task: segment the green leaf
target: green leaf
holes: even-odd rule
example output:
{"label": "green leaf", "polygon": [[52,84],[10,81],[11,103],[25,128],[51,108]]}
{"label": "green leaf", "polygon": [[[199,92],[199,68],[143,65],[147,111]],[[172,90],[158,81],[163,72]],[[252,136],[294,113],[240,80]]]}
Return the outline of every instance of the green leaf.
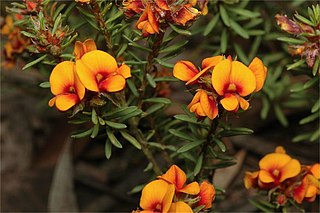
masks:
{"label": "green leaf", "polygon": [[283,126],[287,127],[288,125],[288,121],[286,117],[285,116],[285,115],[282,110],[278,104],[275,104],[274,107],[275,114],[277,118]]}
{"label": "green leaf", "polygon": [[241,46],[236,43],[234,43],[234,47],[237,54],[237,55],[242,62],[244,62],[244,64],[249,64],[250,61],[249,60],[241,47]]}
{"label": "green leaf", "polygon": [[139,192],[142,191],[143,187],[144,189],[145,184],[140,184],[142,185],[138,185],[133,188],[130,192],[127,193],[129,194],[134,194]]}
{"label": "green leaf", "polygon": [[210,21],[205,28],[204,32],[203,33],[204,36],[207,36],[214,28],[218,22],[219,20],[219,13],[217,13]]}
{"label": "green leaf", "polygon": [[123,15],[123,13],[120,9],[116,14],[112,15],[111,18],[110,18],[104,23],[107,24],[108,24],[114,21]]}
{"label": "green leaf", "polygon": [[196,124],[199,125],[208,126],[207,124],[199,122],[195,117],[191,117],[187,115],[183,114],[178,114],[180,115],[175,115],[174,118],[176,118],[176,119],[190,123]]}
{"label": "green leaf", "polygon": [[148,48],[138,44],[135,42],[131,42],[127,44],[130,46],[132,46],[138,49],[149,52],[152,52],[152,49]]}
{"label": "green leaf", "polygon": [[50,88],[50,82],[46,81],[46,82],[39,83],[41,84],[39,86],[42,88]]}
{"label": "green leaf", "polygon": [[182,153],[190,150],[196,147],[198,147],[206,141],[204,140],[200,140],[198,141],[190,142],[184,145],[177,150],[178,153]]}
{"label": "green leaf", "polygon": [[305,134],[301,134],[297,136],[295,136],[292,140],[292,142],[296,143],[297,142],[306,141],[310,139],[312,134],[310,133],[303,133]]}
{"label": "green leaf", "polygon": [[121,144],[115,136],[113,132],[107,129],[107,135],[110,141],[114,146],[118,148],[122,148],[122,145]]}
{"label": "green leaf", "polygon": [[93,127],[83,132],[78,133],[74,134],[71,135],[71,138],[75,138],[74,139],[86,137],[90,135],[91,135],[92,131],[93,131]]}
{"label": "green leaf", "polygon": [[175,136],[183,139],[189,141],[196,141],[196,139],[192,137],[191,137],[187,134],[178,130],[174,129],[169,129],[169,133]]}
{"label": "green leaf", "polygon": [[300,120],[299,124],[301,125],[312,122],[313,121],[317,119],[318,117],[319,119],[320,113],[318,112],[315,113],[310,115]]}
{"label": "green leaf", "polygon": [[157,58],[154,59],[158,62],[158,63],[166,68],[172,69],[174,66],[173,64],[169,63]]}
{"label": "green leaf", "polygon": [[236,22],[231,19],[230,21],[230,25],[231,27],[237,34],[246,39],[250,39],[248,38],[250,37],[247,31],[243,28]]}
{"label": "green leaf", "polygon": [[230,24],[230,20],[226,10],[221,3],[219,6],[220,15],[224,24],[229,27],[231,26]]}
{"label": "green leaf", "polygon": [[278,38],[277,39],[277,40],[293,44],[302,44],[306,42],[302,40],[289,37],[280,37]]}
{"label": "green leaf", "polygon": [[319,110],[320,108],[320,100],[319,98],[313,106],[311,110],[312,114],[313,113]]}
{"label": "green leaf", "polygon": [[318,83],[319,79],[320,78],[316,77],[314,78],[313,78],[306,82],[303,86],[304,89],[308,89],[312,87],[313,86]]}
{"label": "green leaf", "polygon": [[264,212],[268,213],[273,212],[274,212],[274,209],[270,209],[267,207],[259,203],[258,202],[251,199],[249,199],[249,201],[251,204]]}
{"label": "green leaf", "polygon": [[98,123],[94,125],[93,128],[92,132],[90,136],[91,138],[95,138],[98,134],[99,130],[99,123]]}
{"label": "green leaf", "polygon": [[125,51],[127,49],[128,45],[129,44],[126,43],[122,44],[121,48],[119,48],[116,57],[117,55],[117,58],[121,56]]}
{"label": "green leaf", "polygon": [[105,121],[105,124],[109,126],[110,127],[114,128],[115,129],[124,129],[128,127],[125,125],[126,124],[114,122],[110,121]]}
{"label": "green leaf", "polygon": [[220,45],[220,49],[221,53],[225,53],[227,49],[228,39],[228,35],[227,30],[225,27],[222,31]]}
{"label": "green leaf", "polygon": [[145,102],[158,103],[167,104],[171,104],[171,100],[167,98],[157,97],[155,98],[149,98],[142,101]]}
{"label": "green leaf", "polygon": [[163,108],[165,105],[161,103],[157,104],[155,104],[151,106],[145,111],[146,113],[145,117],[146,116],[147,116]]}
{"label": "green leaf", "polygon": [[33,66],[43,60],[48,56],[46,54],[42,56],[31,62],[30,62],[23,67],[22,70],[25,70]]}
{"label": "green leaf", "polygon": [[51,33],[53,36],[58,28],[59,24],[61,24],[61,16],[62,18],[61,12],[55,20],[53,28]]}
{"label": "green leaf", "polygon": [[201,154],[197,160],[195,167],[193,172],[194,176],[198,175],[201,170],[202,165],[203,161],[203,154]]}
{"label": "green leaf", "polygon": [[174,77],[168,76],[164,76],[166,77],[158,77],[153,80],[156,82],[177,82],[180,80]]}
{"label": "green leaf", "polygon": [[253,130],[252,130],[248,128],[245,128],[239,127],[237,128],[227,128],[223,130],[220,133],[219,131],[219,135],[223,137],[227,137],[241,135],[248,135],[253,133]]}
{"label": "green leaf", "polygon": [[305,60],[304,59],[300,59],[300,60],[292,64],[288,65],[287,66],[287,70],[291,70],[300,66],[305,63]]}
{"label": "green leaf", "polygon": [[137,138],[135,138],[125,131],[120,131],[120,132],[123,137],[124,138],[129,142],[135,147],[140,150],[141,150],[141,144],[135,139]]}
{"label": "green leaf", "polygon": [[128,106],[130,107],[126,107],[118,108],[109,112],[104,114],[103,117],[110,117],[112,116],[114,118],[120,117],[131,113],[139,109],[138,108],[137,106]]}
{"label": "green leaf", "polygon": [[22,34],[27,37],[32,38],[37,38],[36,35],[33,34],[25,31],[21,31],[21,35]]}
{"label": "green leaf", "polygon": [[134,111],[121,117],[119,120],[121,122],[122,122],[132,117],[138,116],[139,115],[143,113],[144,112],[140,109],[138,109]]}
{"label": "green leaf", "polygon": [[311,142],[313,142],[317,140],[320,136],[320,129],[317,129],[312,135],[310,139]]}
{"label": "green leaf", "polygon": [[182,35],[191,35],[193,34],[189,31],[181,29],[177,27],[169,22],[168,23],[173,31],[174,31]]}
{"label": "green leaf", "polygon": [[315,26],[314,23],[313,23],[308,19],[298,14],[294,14],[295,18],[296,18],[300,21],[306,24],[311,26]]}
{"label": "green leaf", "polygon": [[226,152],[226,147],[223,142],[219,139],[217,138],[213,138],[214,141],[219,148],[222,152]]}
{"label": "green leaf", "polygon": [[228,10],[243,17],[252,18],[256,18],[260,16],[260,13],[258,12],[254,12],[246,9],[238,8],[239,7],[235,8],[228,7],[227,10]]}
{"label": "green leaf", "polygon": [[173,45],[170,45],[170,46],[163,49],[159,51],[159,54],[167,53],[171,53],[177,50],[179,50],[189,42],[188,40],[184,40],[182,41],[177,43]]}
{"label": "green leaf", "polygon": [[318,73],[320,74],[320,58],[318,57],[317,57],[313,66],[312,72],[314,77],[315,75],[316,77],[317,72]]}
{"label": "green leaf", "polygon": [[110,159],[112,152],[112,145],[108,139],[107,138],[105,145],[105,155],[107,159]]}
{"label": "green leaf", "polygon": [[96,112],[94,108],[92,108],[91,119],[93,124],[98,124],[98,118]]}
{"label": "green leaf", "polygon": [[148,72],[146,75],[146,78],[148,82],[152,88],[156,88],[156,83],[153,78]]}
{"label": "green leaf", "polygon": [[130,90],[135,97],[139,97],[139,93],[135,85],[132,81],[131,79],[127,79],[126,82],[127,80],[127,84]]}

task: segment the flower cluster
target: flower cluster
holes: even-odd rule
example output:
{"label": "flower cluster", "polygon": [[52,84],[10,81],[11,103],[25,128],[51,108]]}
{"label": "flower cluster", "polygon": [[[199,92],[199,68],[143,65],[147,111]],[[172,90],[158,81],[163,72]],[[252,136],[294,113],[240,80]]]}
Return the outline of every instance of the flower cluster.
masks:
{"label": "flower cluster", "polygon": [[[158,179],[153,181],[149,183],[143,188],[141,197],[140,202],[140,207],[145,211],[166,213],[167,212],[193,212],[193,209],[197,209],[197,211],[205,209],[209,209],[212,207],[212,203],[215,197],[215,190],[212,184],[207,181],[203,181],[199,186],[199,182],[193,182],[186,185],[186,175],[177,165],[172,165],[166,173],[158,177]],[[140,212],[140,210],[136,210],[138,211],[133,212]]]}
{"label": "flower cluster", "polygon": [[[320,58],[320,37],[318,32],[320,28],[320,17],[315,15],[314,23],[310,21],[306,22],[308,19],[304,18],[304,22],[300,21],[296,19],[290,19],[285,15],[281,15],[277,14],[275,17],[277,22],[281,29],[286,32],[299,38],[306,38],[299,42],[300,44],[289,45],[289,52],[293,55],[299,55],[306,59],[306,64],[307,62],[308,67],[313,67],[317,58]],[[317,5],[316,10],[320,11],[319,5]],[[298,17],[302,17],[297,14],[296,15]]]}
{"label": "flower cluster", "polygon": [[175,64],[173,71],[174,76],[179,79],[186,82],[186,85],[196,85],[197,87],[196,94],[188,107],[190,111],[195,113],[199,117],[208,117],[212,119],[216,118],[218,114],[218,104],[220,103],[225,110],[237,112],[239,108],[247,110],[249,106],[249,102],[244,98],[254,92],[258,92],[263,87],[267,72],[267,69],[259,58],[255,57],[248,67],[236,60],[232,60],[230,56],[226,58],[223,56],[215,56],[213,57],[205,58],[202,62],[202,68],[200,71],[191,61],[180,61]]}
{"label": "flower cluster", "polygon": [[[127,17],[131,17],[137,14],[141,15],[135,26],[142,31],[143,36],[148,36],[152,34],[158,33],[163,30],[168,26],[167,23],[172,23],[177,25],[184,26],[193,21],[201,14],[207,14],[207,6],[208,0],[203,1],[196,1],[192,0],[188,1],[166,0],[156,0],[152,1],[146,0],[123,0],[123,6],[124,12]],[[194,6],[198,3],[200,8],[203,12],[199,12]]]}
{"label": "flower cluster", "polygon": [[269,191],[272,201],[276,204],[282,206],[286,204],[288,199],[292,199],[297,203],[301,204],[303,200],[310,202],[315,200],[316,196],[320,194],[320,164],[318,163],[311,166],[301,165],[299,161],[290,157],[281,146],[276,148],[275,152],[265,155],[259,162],[259,171],[251,172],[246,172],[244,180],[245,187],[248,189],[252,188]]}
{"label": "flower cluster", "polygon": [[64,61],[56,65],[51,73],[49,81],[50,81],[51,92],[55,95],[49,102],[49,106],[53,106],[55,104],[60,111],[65,111],[79,103],[85,96],[86,89],[87,90],[99,93],[110,92],[118,92],[125,88],[126,78],[131,77],[131,69],[125,64],[118,65],[114,57],[104,51],[98,50],[94,41],[89,39],[82,43],[83,42],[76,41],[74,52],[75,58],[75,62],[69,61]]}

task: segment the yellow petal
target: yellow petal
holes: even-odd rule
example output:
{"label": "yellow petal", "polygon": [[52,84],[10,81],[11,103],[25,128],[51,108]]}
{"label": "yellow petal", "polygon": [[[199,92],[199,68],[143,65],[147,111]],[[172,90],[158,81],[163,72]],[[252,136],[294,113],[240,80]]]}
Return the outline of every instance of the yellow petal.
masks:
{"label": "yellow petal", "polygon": [[289,155],[280,153],[270,153],[272,154],[268,154],[262,158],[259,162],[259,165],[260,169],[268,171],[272,169],[280,169],[284,167],[291,159],[291,158]]}
{"label": "yellow petal", "polygon": [[268,172],[264,170],[260,170],[259,175],[259,180],[264,183],[271,183],[275,181],[275,179],[270,172]]}
{"label": "yellow petal", "polygon": [[203,108],[202,108],[200,103],[197,103],[193,105],[189,108],[190,112],[194,112],[196,115],[201,116],[206,116],[205,112],[204,112]]}
{"label": "yellow petal", "polygon": [[86,39],[88,40],[85,40],[83,44],[84,44],[85,48],[85,52],[89,52],[95,50],[97,50],[97,47],[95,42],[93,41],[95,40],[90,39]]}
{"label": "yellow petal", "polygon": [[182,81],[188,81],[191,79],[199,72],[197,68],[189,61],[180,61],[176,63],[173,69],[173,73],[174,77],[175,77]]}
{"label": "yellow petal", "polygon": [[185,194],[195,195],[199,193],[200,191],[200,187],[198,183],[199,182],[193,182],[178,190],[180,192],[187,193]]}
{"label": "yellow petal", "polygon": [[313,165],[310,170],[314,177],[318,179],[320,179],[320,164],[318,163],[317,163]]}
{"label": "yellow petal", "polygon": [[239,94],[242,96],[246,96],[250,94],[255,90],[256,86],[256,80],[254,75],[252,71],[246,66],[242,63],[238,61],[233,61],[231,70],[232,69],[230,77],[230,83],[231,83],[235,84],[238,95]]}
{"label": "yellow petal", "polygon": [[75,77],[74,76],[74,62],[69,61],[65,61],[56,65],[52,71],[49,79],[51,92],[55,95],[68,92],[70,86],[73,86],[75,82],[74,81]]}
{"label": "yellow petal", "polygon": [[216,56],[212,57],[206,58],[202,61],[202,69],[204,69],[208,67],[212,67],[217,65],[218,63],[222,61],[224,57],[222,56]]}
{"label": "yellow petal", "polygon": [[175,203],[172,203],[170,209],[169,208],[169,213],[193,213],[193,212],[190,206],[184,202],[183,201],[179,201]]}
{"label": "yellow petal", "polygon": [[249,103],[248,101],[241,97],[239,97],[239,100],[240,106],[243,110],[247,110],[248,109],[250,104]]}
{"label": "yellow petal", "polygon": [[192,100],[191,102],[188,106],[189,109],[195,104],[199,102],[200,100],[201,93],[202,93],[200,89],[195,95]]}
{"label": "yellow petal", "polygon": [[156,33],[159,33],[159,23],[157,21],[153,11],[152,11],[150,7],[147,7],[148,11],[148,20],[151,26]]}
{"label": "yellow petal", "polygon": [[286,152],[284,148],[285,147],[279,146],[277,146],[274,152],[277,153],[281,153],[285,154]]}
{"label": "yellow petal", "polygon": [[74,48],[74,52],[73,53],[76,59],[80,59],[85,53],[84,46],[83,48],[83,43],[79,41],[76,41],[75,44]]}
{"label": "yellow petal", "polygon": [[77,60],[76,63],[76,71],[79,78],[82,84],[89,90],[97,92],[99,91],[98,84],[96,77],[96,74],[91,71],[88,66],[81,61],[83,60]]}
{"label": "yellow petal", "polygon": [[147,210],[154,211],[158,205],[159,205],[164,212],[169,209],[173,198],[174,192],[174,186],[162,180],[155,180],[149,183],[143,188],[142,193],[140,200],[140,205],[142,209]]}
{"label": "yellow petal", "polygon": [[254,91],[255,92],[261,90],[264,84],[267,72],[267,68],[265,67],[263,63],[259,58],[255,57],[251,63],[249,65],[249,69],[254,73],[256,80],[256,87]]}
{"label": "yellow petal", "polygon": [[99,91],[116,92],[117,92],[125,88],[126,81],[125,80],[123,76],[119,75],[115,75],[106,79],[101,82],[100,81],[99,87]]}
{"label": "yellow petal", "polygon": [[186,82],[186,85],[192,84],[200,77],[212,68],[210,67],[206,67],[206,68],[199,72],[189,80]]}
{"label": "yellow petal", "polygon": [[166,173],[159,177],[160,178],[166,181],[175,185],[176,189],[182,189],[186,181],[186,175],[183,170],[182,170],[177,166],[176,165],[172,165],[168,170]]}
{"label": "yellow petal", "polygon": [[60,94],[62,95],[57,95],[56,98],[55,103],[57,108],[61,111],[65,111],[69,109],[73,106],[78,102],[78,98],[77,95],[73,94]]}
{"label": "yellow petal", "polygon": [[130,67],[125,64],[123,64],[117,69],[117,73],[118,73],[124,77],[125,79],[131,77],[131,71]]}
{"label": "yellow petal", "polygon": [[209,97],[207,93],[203,91],[201,94],[200,99],[200,103],[202,108],[206,115],[207,116],[212,120],[213,119],[218,115],[218,109],[215,101],[214,101],[212,96]]}
{"label": "yellow petal", "polygon": [[81,82],[79,78],[77,73],[75,72],[74,71],[75,79],[75,86],[74,84],[76,92],[80,100],[82,100],[84,98],[85,94],[85,88],[83,84]]}
{"label": "yellow petal", "polygon": [[56,97],[54,97],[50,99],[48,103],[49,106],[52,107],[53,107],[55,103]]}
{"label": "yellow petal", "polygon": [[292,159],[281,169],[281,176],[279,181],[282,182],[287,179],[290,178],[297,176],[300,172],[301,168],[300,162],[298,160]]}
{"label": "yellow petal", "polygon": [[225,96],[220,102],[224,108],[225,109],[228,111],[237,111],[239,106],[239,101],[236,95],[230,94],[226,94]]}
{"label": "yellow petal", "polygon": [[215,66],[212,73],[212,84],[214,88],[219,95],[224,95],[226,87],[230,84],[231,65],[231,61],[228,59],[226,59],[222,61]]}

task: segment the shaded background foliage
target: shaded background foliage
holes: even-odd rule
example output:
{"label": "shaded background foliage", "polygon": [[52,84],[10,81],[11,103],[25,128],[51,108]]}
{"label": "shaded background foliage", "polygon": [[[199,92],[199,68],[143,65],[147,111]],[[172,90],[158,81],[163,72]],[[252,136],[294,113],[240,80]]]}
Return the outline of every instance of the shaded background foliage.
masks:
{"label": "shaded background foliage", "polygon": [[[21,67],[32,61],[28,53],[22,53],[17,61],[16,67],[12,70],[2,69],[1,80],[1,211],[8,211],[79,211],[126,211],[137,208],[139,201],[139,194],[127,194],[134,186],[146,183],[152,176],[143,172],[147,165],[142,154],[131,146],[127,146],[123,149],[112,149],[112,156],[110,160],[105,159],[105,139],[97,137],[92,143],[88,138],[72,140],[70,144],[70,136],[79,126],[69,124],[64,115],[46,107],[50,96],[48,90],[39,88],[39,84],[46,81],[52,69],[53,56],[48,56],[46,64],[37,63],[34,69],[21,71]],[[292,88],[300,88],[296,84],[303,84],[312,78],[312,71],[305,64],[288,70],[286,66],[300,60],[299,56],[293,57],[288,52],[288,44],[277,39],[287,35],[278,27],[274,18],[275,14],[286,14],[291,18],[296,11],[307,17],[307,6],[314,5],[314,1],[210,1],[209,14],[198,19],[189,30],[192,35],[181,35],[170,43],[174,48],[167,57],[163,57],[158,63],[169,69],[178,59],[189,59],[198,65],[204,57],[220,54],[236,56],[247,65],[256,56],[260,57],[268,68],[268,74],[265,86],[254,101],[250,110],[237,116],[230,115],[226,118],[235,126],[243,126],[254,130],[254,136],[240,136],[228,138],[223,141],[231,157],[230,162],[235,160],[239,163],[228,169],[217,170],[215,185],[220,189],[213,208],[223,211],[257,211],[256,207],[249,204],[247,199],[255,196],[244,190],[242,180],[244,171],[256,169],[258,160],[265,154],[273,151],[275,145],[283,145],[292,155],[306,164],[318,161],[319,151],[318,137],[314,137],[311,143],[307,141],[319,128],[319,122],[317,118],[308,122],[301,122],[302,119],[310,115],[311,106],[319,99],[318,81],[306,90],[302,89],[296,93],[292,93]],[[85,7],[77,4],[77,8],[68,19],[68,24],[79,33],[77,40],[83,40],[89,37],[95,39],[99,47],[105,47],[104,40],[94,28],[96,26],[84,12]],[[133,42],[135,35],[123,31],[125,36],[119,37],[118,44],[128,44],[126,48],[119,47],[118,50],[126,49],[126,54],[144,55],[144,50],[138,52],[140,42]],[[170,100],[188,104],[189,98],[182,84],[176,82],[170,84],[171,91]],[[164,112],[173,115],[183,112],[180,107],[174,105]],[[305,206],[308,211],[316,211],[319,203]],[[0,14],[6,14],[4,7],[11,2],[3,2]],[[300,137],[301,141],[294,138],[309,131],[308,137]],[[73,45],[69,45],[65,52],[72,54]],[[110,17],[117,17],[117,11],[114,7]],[[64,3],[68,6],[76,3],[68,1]],[[1,36],[2,47],[6,40]],[[83,128],[89,128],[84,123]],[[175,57],[179,52],[183,54]],[[301,142],[296,144],[292,140]]]}

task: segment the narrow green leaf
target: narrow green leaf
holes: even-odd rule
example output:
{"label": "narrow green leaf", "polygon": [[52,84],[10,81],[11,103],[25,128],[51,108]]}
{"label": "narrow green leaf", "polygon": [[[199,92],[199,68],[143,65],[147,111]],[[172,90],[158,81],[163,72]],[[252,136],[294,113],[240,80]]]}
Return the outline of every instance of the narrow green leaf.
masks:
{"label": "narrow green leaf", "polygon": [[58,27],[61,23],[61,16],[62,18],[61,12],[55,20],[53,28],[51,34],[54,35],[55,33],[58,28]]}
{"label": "narrow green leaf", "polygon": [[147,116],[163,108],[165,105],[161,103],[157,104],[155,104],[149,107],[145,112],[146,112],[146,116]]}
{"label": "narrow green leaf", "polygon": [[31,62],[30,62],[23,67],[22,70],[25,70],[33,66],[46,58],[47,55],[46,54],[42,56]]}
{"label": "narrow green leaf", "polygon": [[98,118],[96,112],[94,108],[92,108],[91,119],[93,124],[98,124]]}
{"label": "narrow green leaf", "polygon": [[230,20],[230,25],[231,27],[237,34],[246,39],[250,39],[248,38],[250,37],[247,31],[243,28],[236,22],[231,19]]}
{"label": "narrow green leaf", "polygon": [[242,61],[246,64],[249,64],[250,61],[249,60],[244,52],[241,47],[241,46],[236,43],[234,43],[234,47],[237,54],[237,55],[241,61]]}
{"label": "narrow green leaf", "polygon": [[167,98],[157,97],[155,98],[149,98],[142,101],[145,102],[158,103],[167,104],[171,104],[171,100]]}
{"label": "narrow green leaf", "polygon": [[308,19],[298,14],[294,14],[295,18],[296,18],[300,21],[306,24],[311,26],[315,26],[313,22],[312,22]]}
{"label": "narrow green leaf", "polygon": [[177,50],[179,50],[188,43],[188,40],[184,40],[184,41],[179,42],[173,45],[170,45],[170,46],[163,49],[159,51],[159,54],[168,53],[168,52],[171,53]]}
{"label": "narrow green leaf", "polygon": [[124,124],[122,123],[119,123],[111,121],[105,121],[105,124],[109,126],[110,127],[114,128],[115,129],[124,129],[128,127]]}
{"label": "narrow green leaf", "polygon": [[107,159],[110,159],[112,152],[112,145],[108,139],[107,138],[105,145],[105,155]]}
{"label": "narrow green leaf", "polygon": [[255,54],[256,55],[261,43],[262,39],[262,37],[260,36],[258,36],[255,38],[250,51],[249,56],[248,56],[250,60],[254,58]]}
{"label": "narrow green leaf", "polygon": [[67,4],[62,4],[57,8],[56,8],[52,17],[53,20],[56,20],[58,16],[59,15],[60,15],[62,10],[63,10],[66,5]]}
{"label": "narrow green leaf", "polygon": [[317,140],[320,136],[320,129],[319,128],[317,129],[316,130],[312,135],[310,139],[311,142],[317,141]]}
{"label": "narrow green leaf", "polygon": [[169,133],[175,136],[183,139],[189,141],[195,141],[196,139],[191,137],[187,134],[178,130],[174,129],[169,129]]}
{"label": "narrow green leaf", "polygon": [[288,125],[288,121],[286,117],[285,116],[285,115],[282,110],[278,104],[275,104],[274,107],[275,114],[277,118],[283,126],[287,127]]}
{"label": "narrow green leaf", "polygon": [[301,134],[297,136],[295,136],[292,140],[292,142],[296,143],[297,142],[306,141],[310,139],[312,134],[310,133],[303,133],[305,134]]}
{"label": "narrow green leaf", "polygon": [[204,140],[200,140],[198,141],[190,142],[184,145],[177,150],[178,153],[182,153],[190,150],[194,148],[198,147],[205,142]]}
{"label": "narrow green leaf", "polygon": [[270,109],[270,104],[268,100],[264,95],[262,98],[262,108],[260,112],[260,115],[262,119],[266,119]]}
{"label": "narrow green leaf", "polygon": [[278,38],[277,39],[277,40],[290,43],[293,44],[302,44],[306,42],[303,40],[293,38],[289,37],[280,37]]}
{"label": "narrow green leaf", "polygon": [[203,33],[204,36],[207,36],[214,28],[218,22],[219,20],[219,13],[217,13],[210,21],[205,28],[204,32]]}
{"label": "narrow green leaf", "polygon": [[213,138],[214,141],[219,148],[222,152],[226,152],[226,147],[223,142],[219,139],[217,138]]}
{"label": "narrow green leaf", "polygon": [[146,75],[146,78],[151,87],[156,88],[156,83],[153,78],[148,72]]}
{"label": "narrow green leaf", "polygon": [[225,27],[222,31],[221,37],[220,46],[221,53],[225,53],[227,49],[228,39],[228,35],[227,30]]}
{"label": "narrow green leaf", "polygon": [[123,122],[128,119],[132,117],[135,117],[143,113],[144,112],[140,109],[138,109],[134,111],[121,117],[119,120],[121,122]]}
{"label": "narrow green leaf", "polygon": [[41,84],[39,86],[42,88],[50,88],[50,82],[46,81],[46,82],[39,83]]}
{"label": "narrow green leaf", "polygon": [[187,115],[183,114],[178,114],[180,115],[175,115],[174,118],[176,118],[176,119],[190,123],[196,124],[199,125],[208,126],[207,124],[199,122],[195,117],[191,117]]}
{"label": "narrow green leaf", "polygon": [[189,31],[181,29],[177,27],[169,22],[168,23],[173,31],[174,31],[182,35],[191,35],[193,34]]}
{"label": "narrow green leaf", "polygon": [[314,112],[319,111],[320,107],[320,100],[319,98],[313,106],[311,110],[312,113],[316,113]]}
{"label": "narrow green leaf", "polygon": [[129,46],[132,46],[137,48],[138,49],[149,52],[153,52],[151,51],[153,50],[147,47],[145,47],[141,45],[140,45],[135,42],[131,41],[133,42],[128,43]]}
{"label": "narrow green leaf", "polygon": [[169,63],[157,58],[154,59],[161,65],[167,68],[173,69],[172,68],[175,66],[173,64]]}
{"label": "narrow green leaf", "polygon": [[74,139],[86,137],[90,135],[91,135],[92,131],[93,131],[93,127],[83,132],[78,133],[74,134],[71,135],[71,138],[76,138]]}
{"label": "narrow green leaf", "polygon": [[123,13],[120,9],[116,14],[112,15],[111,18],[110,18],[104,23],[107,24],[108,24],[114,21],[119,18],[123,15]]}
{"label": "narrow green leaf", "polygon": [[132,81],[131,79],[127,79],[126,82],[127,80],[127,84],[130,90],[135,97],[139,97],[139,93],[135,85]]}
{"label": "narrow green leaf", "polygon": [[300,66],[305,63],[305,60],[304,59],[300,59],[300,60],[292,64],[288,65],[287,66],[287,70],[291,70],[296,68]]}
{"label": "narrow green leaf", "polygon": [[180,80],[174,77],[168,76],[165,77],[158,77],[153,80],[156,82],[177,82]]}
{"label": "narrow green leaf", "polygon": [[317,72],[318,73],[320,74],[320,58],[318,57],[317,57],[313,66],[312,72],[314,77],[315,75],[316,77]]}
{"label": "narrow green leaf", "polygon": [[135,147],[140,150],[141,150],[141,144],[135,139],[137,138],[135,138],[125,131],[120,131],[120,132],[123,137],[124,138],[129,142]]}
{"label": "narrow green leaf", "polygon": [[111,117],[111,115],[114,119],[115,118],[123,116],[127,114],[129,114],[139,109],[138,108],[137,106],[130,106],[128,107],[124,107],[115,109],[109,112],[104,114],[103,117]]}
{"label": "narrow green leaf", "polygon": [[130,194],[134,194],[139,192],[142,191],[143,187],[144,189],[145,184],[141,184],[141,185],[136,186],[129,192],[127,193]]}
{"label": "narrow green leaf", "polygon": [[94,125],[93,128],[92,132],[90,136],[91,138],[95,138],[98,134],[99,130],[99,123],[98,123]]}
{"label": "narrow green leaf", "polygon": [[126,42],[125,44],[122,45],[121,48],[120,47],[117,53],[117,59],[119,57],[124,53],[128,46]]}
{"label": "narrow green leaf", "polygon": [[228,10],[243,17],[252,18],[256,18],[260,16],[260,13],[258,12],[254,12],[246,9],[238,8],[239,7],[235,8],[228,7],[227,10]]}
{"label": "narrow green leaf", "polygon": [[299,124],[301,125],[312,122],[313,121],[317,119],[318,117],[319,119],[320,113],[318,112],[315,113],[310,115],[300,120]]}
{"label": "narrow green leaf", "polygon": [[319,78],[315,77],[317,78],[313,78],[306,82],[303,86],[304,89],[308,89],[317,84],[319,80]]}
{"label": "narrow green leaf", "polygon": [[115,136],[113,132],[112,131],[107,129],[107,135],[110,141],[114,146],[118,148],[122,148],[122,145],[121,144]]}
{"label": "narrow green leaf", "polygon": [[224,8],[222,4],[220,4],[219,7],[220,15],[224,24],[229,27],[231,26],[230,23],[230,19],[225,8]]}
{"label": "narrow green leaf", "polygon": [[194,176],[198,175],[201,170],[203,161],[203,154],[201,154],[197,160],[195,167],[193,172]]}
{"label": "narrow green leaf", "polygon": [[105,120],[104,120],[100,117],[98,117],[99,124],[103,126],[103,125],[107,124],[105,122]]}
{"label": "narrow green leaf", "polygon": [[76,7],[78,11],[87,17],[91,19],[95,19],[95,16],[92,14],[83,9],[82,7],[78,6]]}
{"label": "narrow green leaf", "polygon": [[22,34],[27,37],[32,38],[37,38],[36,35],[33,34],[25,31],[21,31],[21,35]]}
{"label": "narrow green leaf", "polygon": [[251,199],[249,199],[249,201],[252,205],[265,212],[271,213],[269,212],[274,212],[274,209],[270,209],[261,204],[257,203],[259,202],[254,201]]}

